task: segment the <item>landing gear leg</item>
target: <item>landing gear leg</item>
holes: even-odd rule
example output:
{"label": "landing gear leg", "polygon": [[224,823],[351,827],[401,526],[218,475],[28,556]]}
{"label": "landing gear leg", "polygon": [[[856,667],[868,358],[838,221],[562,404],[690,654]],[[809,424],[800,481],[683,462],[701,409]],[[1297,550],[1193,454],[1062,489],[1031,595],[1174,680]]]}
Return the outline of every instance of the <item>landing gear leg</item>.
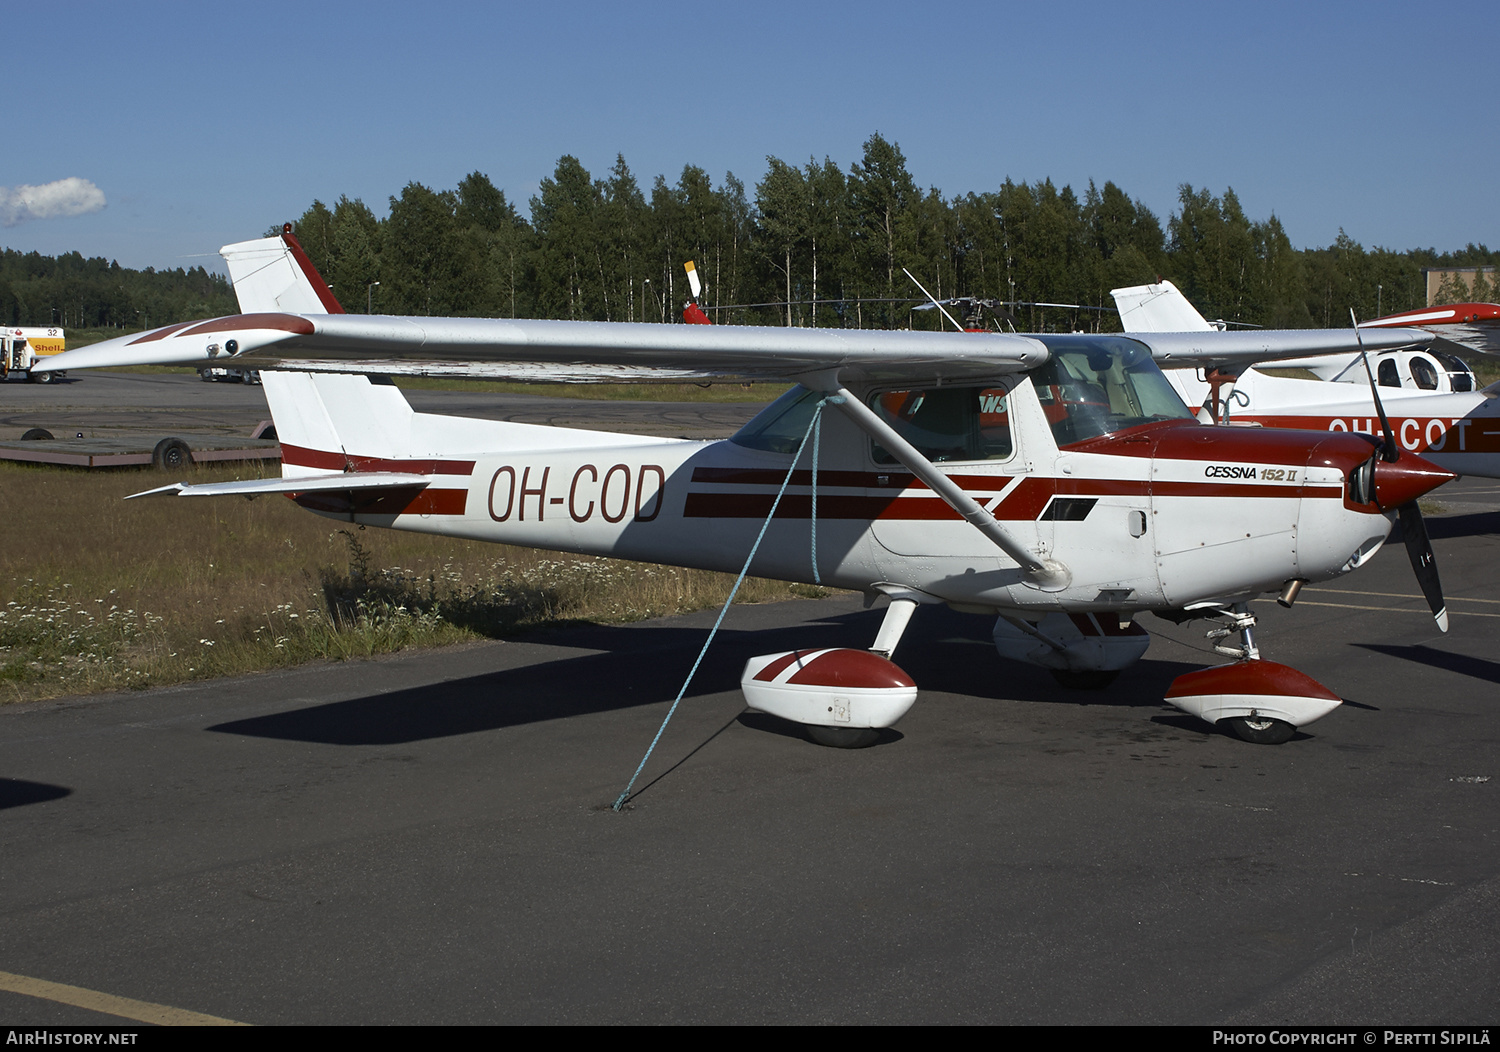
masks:
{"label": "landing gear leg", "polygon": [[1236,633],[1240,635],[1241,645],[1237,647],[1214,643],[1215,652],[1240,660],[1259,660],[1260,654],[1253,640],[1253,629],[1257,623],[1257,616],[1250,611],[1248,602],[1241,602],[1233,605],[1230,609],[1214,619],[1221,626],[1209,630],[1206,634],[1208,639],[1218,641]]}
{"label": "landing gear leg", "polygon": [[915,599],[893,596],[875,640],[870,650],[890,659],[918,604]]}

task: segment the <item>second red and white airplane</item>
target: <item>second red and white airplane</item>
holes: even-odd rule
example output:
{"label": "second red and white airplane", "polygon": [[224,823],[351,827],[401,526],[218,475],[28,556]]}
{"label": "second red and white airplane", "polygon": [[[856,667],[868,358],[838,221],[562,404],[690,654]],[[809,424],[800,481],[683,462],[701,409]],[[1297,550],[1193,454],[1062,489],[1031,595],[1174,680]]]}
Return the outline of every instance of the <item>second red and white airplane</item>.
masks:
{"label": "second red and white airplane", "polygon": [[[1479,391],[1471,369],[1430,335],[1421,343],[1396,346],[1377,342],[1377,338],[1399,330],[1381,319],[1359,327],[1396,440],[1402,448],[1458,474],[1500,478],[1500,402],[1491,391]],[[1351,352],[1310,354],[1304,357],[1275,356],[1274,367],[1308,368],[1318,379],[1277,377],[1252,366],[1238,370],[1167,370],[1178,393],[1208,421],[1350,433],[1380,434],[1381,424],[1364,363],[1357,349]],[[1203,318],[1170,281],[1112,291],[1127,333],[1216,333],[1217,327]],[[1316,333],[1341,332],[1353,340],[1354,330],[1305,330],[1310,338]],[[1239,334],[1253,339],[1256,331]]]}

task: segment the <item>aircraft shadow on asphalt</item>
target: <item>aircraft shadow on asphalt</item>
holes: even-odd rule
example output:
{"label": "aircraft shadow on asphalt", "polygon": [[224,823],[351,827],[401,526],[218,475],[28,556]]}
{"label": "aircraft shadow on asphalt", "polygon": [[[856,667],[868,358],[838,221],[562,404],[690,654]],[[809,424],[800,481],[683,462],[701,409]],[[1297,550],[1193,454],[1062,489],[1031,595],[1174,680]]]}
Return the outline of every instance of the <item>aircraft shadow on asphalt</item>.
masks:
{"label": "aircraft shadow on asphalt", "polygon": [[[1426,516],[1424,520],[1430,539],[1449,539],[1500,533],[1500,512],[1477,512],[1464,514]],[[1399,522],[1387,542],[1393,546],[1403,543],[1404,539]]]}
{"label": "aircraft shadow on asphalt", "polygon": [[[206,729],[227,734],[340,745],[386,745],[465,734],[669,701],[676,695],[706,635],[703,628],[636,626],[626,628],[596,627],[544,635],[539,641],[605,651],[418,687],[338,701],[214,725]],[[999,659],[986,638],[987,620],[934,608],[912,626],[895,657],[925,690],[989,698],[1073,705],[1100,704],[1159,708],[1172,678],[1198,667],[1177,662],[1146,660],[1124,673],[1112,688],[1096,691],[1064,690],[1044,669]],[[869,645],[878,616],[854,613],[777,629],[750,631],[721,630],[689,689],[688,698],[737,691],[742,666],[751,656],[795,649]],[[763,724],[757,715],[751,725],[779,733],[792,734],[792,724]]]}
{"label": "aircraft shadow on asphalt", "polygon": [[1357,643],[1352,645],[1368,650],[1416,663],[1457,673],[1488,682],[1500,684],[1500,663],[1466,655],[1450,653],[1420,644],[1406,645],[1372,644]]}
{"label": "aircraft shadow on asphalt", "polygon": [[0,810],[58,799],[72,794],[73,790],[68,788],[51,784],[34,782],[20,779],[0,778]]}

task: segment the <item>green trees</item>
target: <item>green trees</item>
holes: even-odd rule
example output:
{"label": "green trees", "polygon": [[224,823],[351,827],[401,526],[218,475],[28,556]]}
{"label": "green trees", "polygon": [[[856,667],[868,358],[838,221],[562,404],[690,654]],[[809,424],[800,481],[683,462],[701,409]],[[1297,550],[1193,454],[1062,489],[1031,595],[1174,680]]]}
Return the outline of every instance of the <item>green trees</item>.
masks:
{"label": "green trees", "polygon": [[[855,269],[861,278],[859,296],[893,299],[898,295],[897,279],[906,260],[916,257],[921,196],[906,168],[906,161],[900,149],[877,133],[865,142],[862,160],[851,167],[848,182],[849,209],[852,220],[848,227]],[[888,303],[879,305],[873,314],[885,326],[890,326],[905,315]]]}
{"label": "green trees", "polygon": [[[797,165],[773,156],[750,190],[730,172],[717,185],[705,169],[686,164],[673,184],[657,175],[646,193],[622,156],[598,179],[573,156],[561,157],[523,214],[484,173],[473,171],[449,191],[410,182],[380,219],[361,200],[340,196],[331,208],[318,199],[294,222],[294,232],[347,311],[675,323],[687,295],[681,266],[691,258],[707,286],[703,301],[719,323],[852,327],[936,326],[946,324],[937,312],[912,310],[922,299],[901,270],[907,267],[935,295],[1083,305],[1094,310],[1031,306],[1015,307],[1017,327],[1031,330],[1116,329],[1109,289],[1169,278],[1209,317],[1276,327],[1347,325],[1350,306],[1363,318],[1425,306],[1424,266],[1494,266],[1500,254],[1472,244],[1457,252],[1370,250],[1343,233],[1328,247],[1295,250],[1276,215],[1251,219],[1231,187],[1220,195],[1184,183],[1166,222],[1112,181],[1083,188],[1011,181],[950,196],[918,184],[899,145],[875,133],[847,169],[827,157]],[[138,272],[71,254],[54,259],[6,251],[0,254],[0,324],[141,325],[234,311],[227,283],[203,271]],[[1444,296],[1467,300],[1477,293],[1449,282]],[[1486,279],[1482,299],[1500,296]]]}
{"label": "green trees", "polygon": [[560,159],[552,178],[541,180],[539,195],[531,200],[532,221],[538,240],[534,255],[536,306],[540,316],[578,320],[610,320],[603,262],[605,249],[599,223],[603,194],[577,159],[567,155]]}
{"label": "green trees", "polygon": [[98,257],[85,258],[75,251],[55,258],[3,248],[0,252],[0,325],[46,326],[55,324],[70,328],[118,328],[128,331],[150,325],[236,313],[238,306],[228,281],[201,268],[136,271]]}

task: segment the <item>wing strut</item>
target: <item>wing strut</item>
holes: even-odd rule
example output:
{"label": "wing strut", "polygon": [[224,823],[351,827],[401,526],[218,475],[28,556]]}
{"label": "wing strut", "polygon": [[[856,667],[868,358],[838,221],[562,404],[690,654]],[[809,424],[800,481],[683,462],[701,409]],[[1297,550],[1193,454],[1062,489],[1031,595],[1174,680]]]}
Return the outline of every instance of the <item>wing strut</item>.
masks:
{"label": "wing strut", "polygon": [[1063,564],[1043,557],[1022,545],[984,508],[853,394],[839,385],[836,391],[843,398],[831,401],[862,430],[873,438],[902,465],[925,484],[966,521],[970,523],[1026,571],[1027,583],[1044,591],[1061,591],[1070,585],[1071,574]]}

